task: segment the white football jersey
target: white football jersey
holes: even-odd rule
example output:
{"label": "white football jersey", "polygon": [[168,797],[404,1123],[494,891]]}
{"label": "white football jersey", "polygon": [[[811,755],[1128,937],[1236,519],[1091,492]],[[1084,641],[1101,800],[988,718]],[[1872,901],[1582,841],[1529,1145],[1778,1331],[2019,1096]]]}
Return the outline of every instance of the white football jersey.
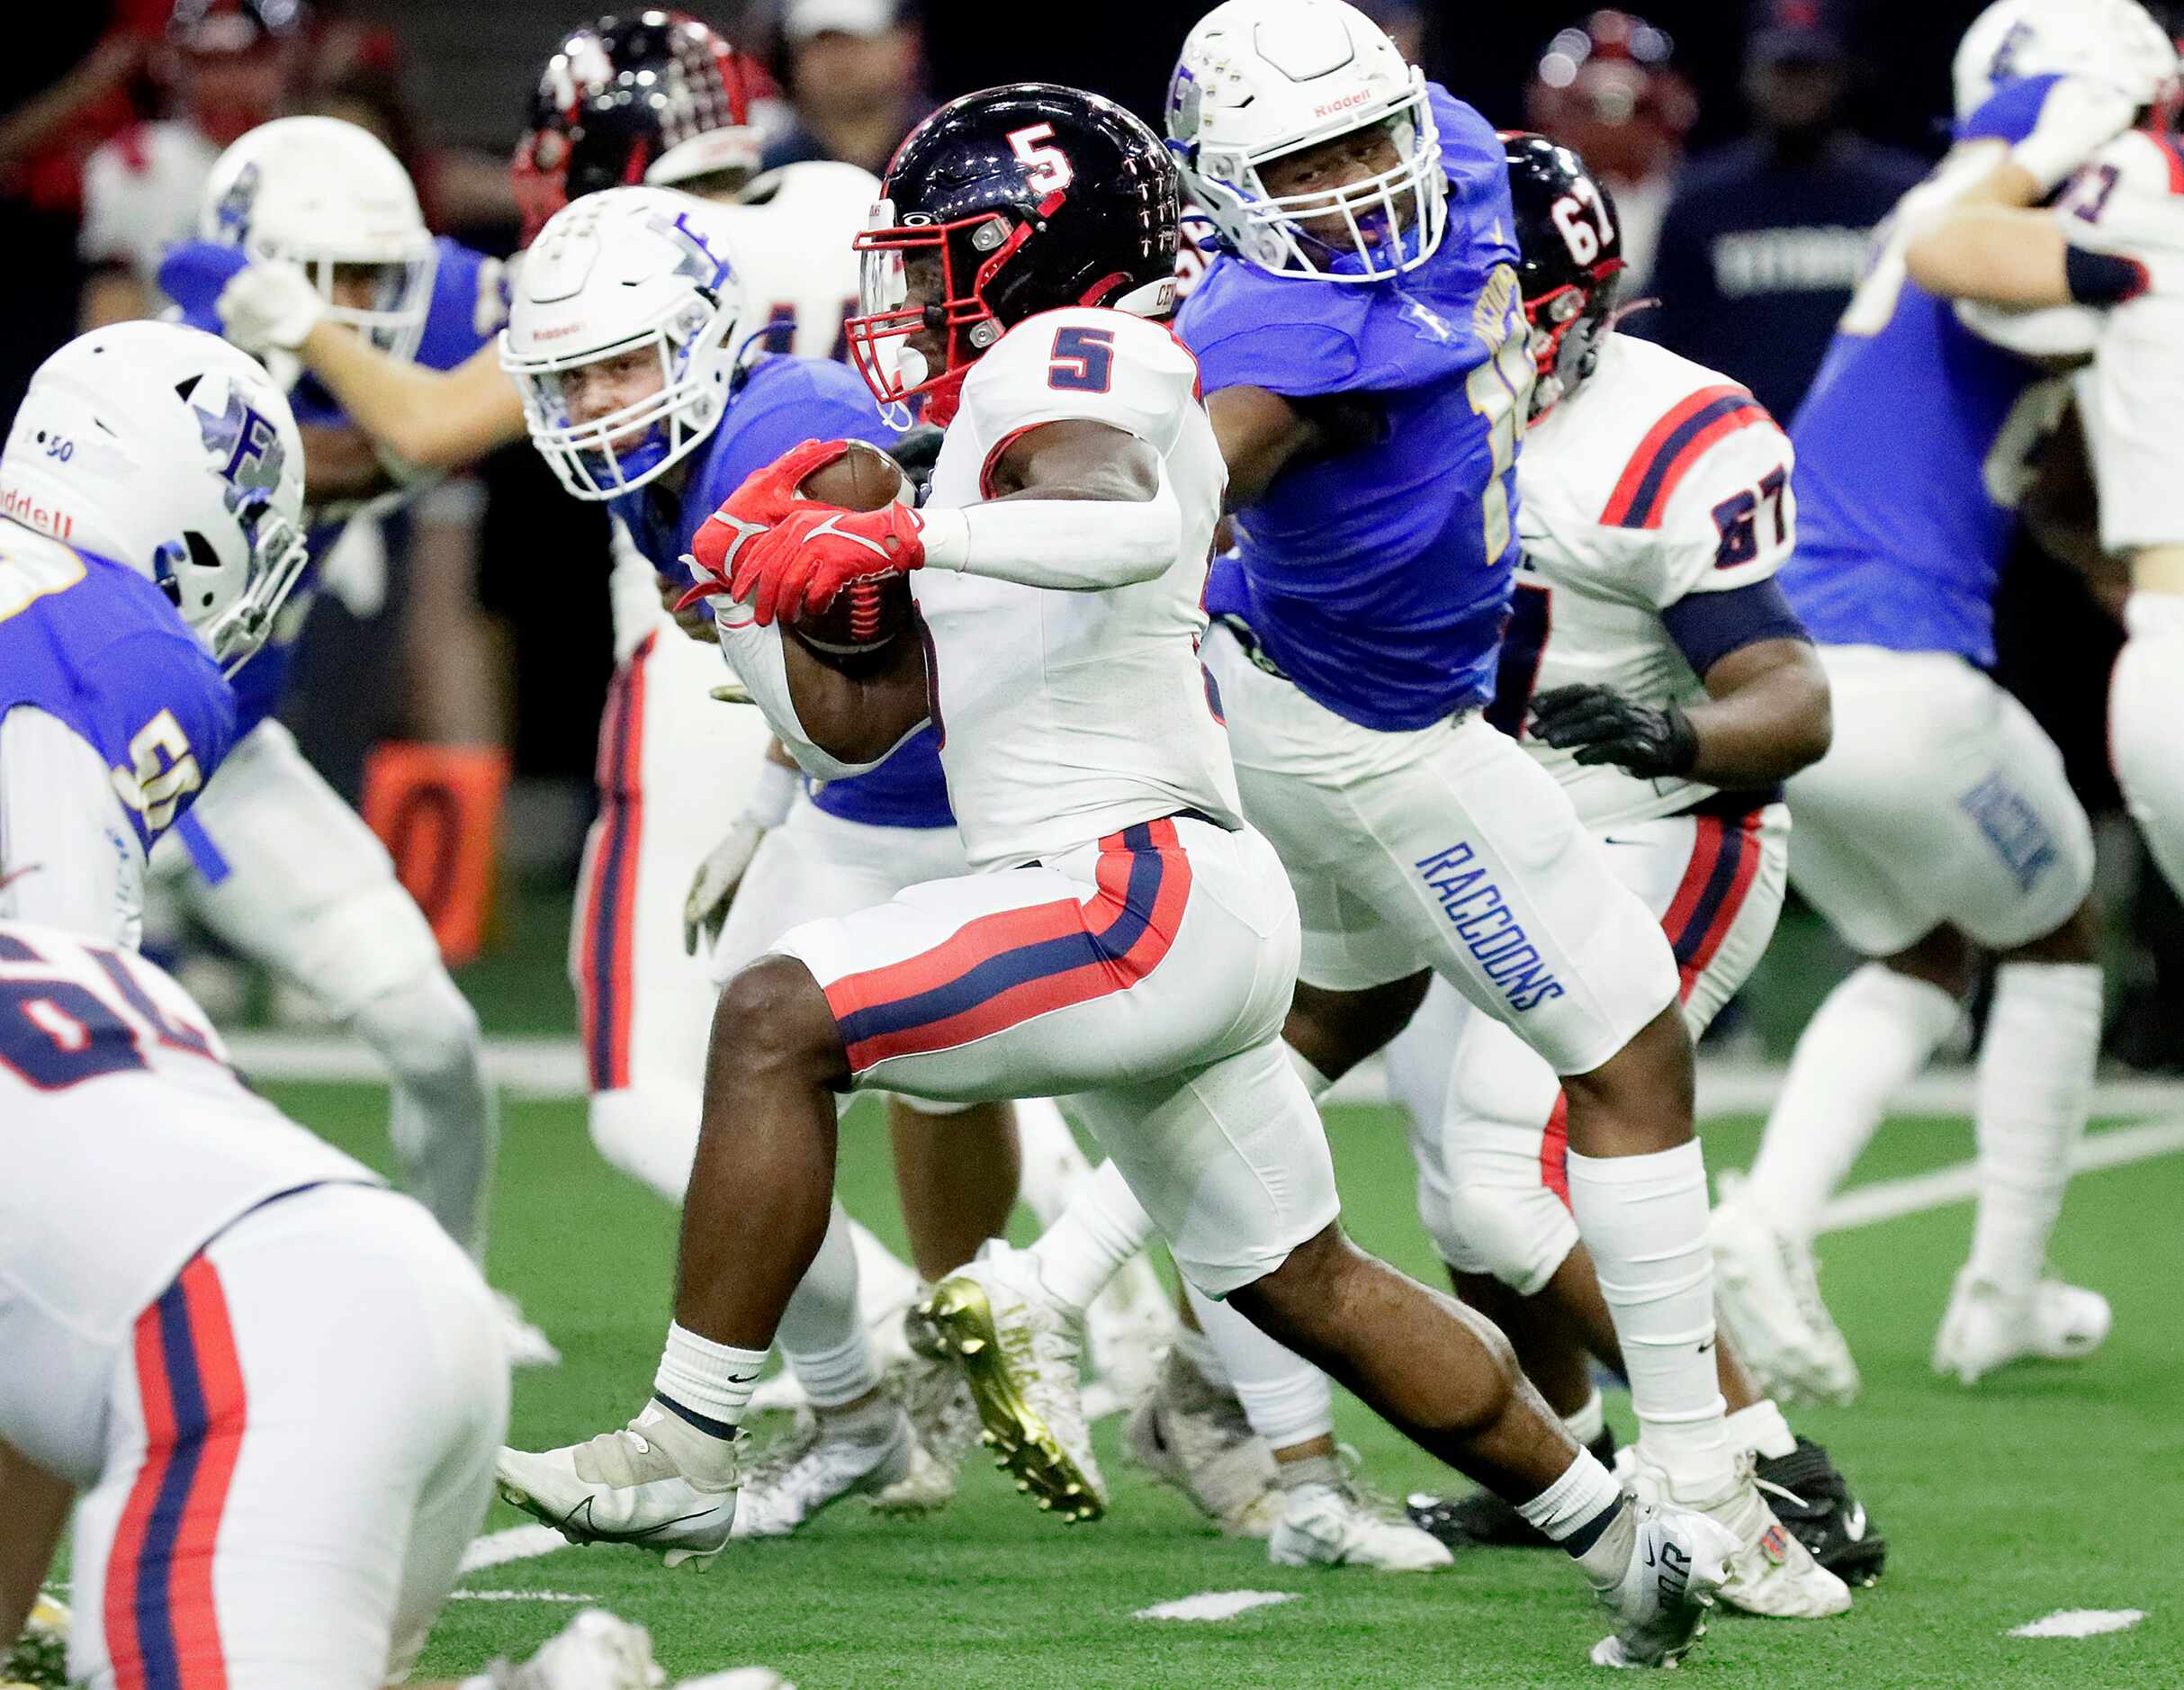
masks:
{"label": "white football jersey", "polygon": [[859,259],[851,243],[867,224],[871,205],[881,196],[879,181],[858,166],[836,162],[813,161],[786,166],[759,179],[749,192],[759,198],[719,207],[745,291],[750,329],[760,333],[768,350],[817,358],[840,358],[847,354],[843,323],[858,304]]}
{"label": "white football jersey", "polygon": [[[1591,378],[1530,427],[1518,463],[1523,554],[1502,660],[1501,701],[1579,683],[1604,686],[1648,705],[1703,700],[1706,692],[1662,623],[1660,611],[1690,594],[1738,589],[1771,577],[1794,549],[1793,454],[1788,438],[1748,391],[1712,371],[1641,339],[1608,335]],[[1678,813],[1714,790],[1692,779],[1641,779],[1611,766],[1578,766],[1573,754],[1525,738],[1526,745],[1565,787],[1584,822],[1594,827]]]}
{"label": "white football jersey", "polygon": [[[56,929],[0,922],[0,1118],[10,1139],[5,1178],[0,1178],[0,1437],[57,1472],[81,1473],[88,1437],[94,1473],[108,1373],[79,1365],[86,1352],[112,1348],[202,1245],[250,1209],[282,1192],[324,1182],[379,1183],[378,1176],[294,1124],[238,1081],[204,1014],[172,979],[132,952],[82,941]],[[89,1399],[67,1402],[64,1380]]]}
{"label": "white football jersey", "polygon": [[1092,592],[1043,589],[969,574],[924,569],[910,579],[930,634],[931,688],[949,794],[972,867],[984,871],[1058,855],[1127,826],[1191,807],[1227,825],[1241,817],[1233,769],[1212,687],[1197,658],[1205,580],[1227,473],[1198,389],[1195,360],[1164,326],[1110,310],[1080,308],[1045,312],[1011,328],[971,370],[936,464],[929,505],[957,508],[984,501],[995,457],[1016,436],[1048,421],[1092,418],[1135,435],[1161,456],[1161,473],[1184,515],[1176,560],[1162,575],[1129,586]]}
{"label": "white football jersey", "polygon": [[140,125],[103,143],[86,160],[84,176],[84,216],[78,238],[78,255],[86,265],[122,265],[151,286],[166,246],[195,236],[200,199],[220,149],[189,122],[171,120]]}

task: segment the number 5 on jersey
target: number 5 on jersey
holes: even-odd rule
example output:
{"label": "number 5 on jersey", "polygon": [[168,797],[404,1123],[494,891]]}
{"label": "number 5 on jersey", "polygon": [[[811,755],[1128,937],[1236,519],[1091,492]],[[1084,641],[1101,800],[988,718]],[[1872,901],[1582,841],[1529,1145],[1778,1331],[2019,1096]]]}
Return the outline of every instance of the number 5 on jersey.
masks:
{"label": "number 5 on jersey", "polygon": [[147,833],[156,836],[168,827],[188,796],[202,787],[202,774],[184,732],[171,712],[163,709],[133,736],[129,748],[132,766],[127,769],[117,767],[111,771],[114,789],[124,804],[141,814]]}

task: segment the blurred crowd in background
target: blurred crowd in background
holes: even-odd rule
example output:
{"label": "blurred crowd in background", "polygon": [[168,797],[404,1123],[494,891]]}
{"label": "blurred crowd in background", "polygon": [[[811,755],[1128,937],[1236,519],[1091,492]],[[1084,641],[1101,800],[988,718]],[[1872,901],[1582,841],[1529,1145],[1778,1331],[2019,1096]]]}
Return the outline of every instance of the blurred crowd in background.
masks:
{"label": "blurred crowd in background", "polygon": [[[1359,0],[1418,63],[1500,125],[1541,130],[1577,148],[1613,186],[1645,307],[1623,325],[1742,380],[1786,425],[1816,370],[1875,224],[1946,145],[1950,52],[1982,0],[1650,0],[1644,13],[1426,0]],[[535,0],[86,0],[15,36],[0,71],[0,419],[11,415],[32,368],[80,326],[157,309],[145,281],[162,243],[191,232],[199,187],[218,151],[251,126],[284,112],[328,112],[372,128],[407,164],[434,229],[505,255],[520,229],[507,161],[554,41],[588,16]],[[598,710],[610,665],[604,512],[566,499],[528,449],[509,448],[386,525],[356,524],[310,627],[289,724],[334,786],[355,798],[370,746],[387,738],[504,747],[515,773],[500,839],[508,874],[565,885],[588,819]],[[688,7],[763,58],[777,82],[767,163],[827,157],[882,172],[898,139],[940,98],[1017,77],[1065,80],[1105,93],[1153,120],[1194,6],[1119,3],[1045,18],[947,0],[705,0]],[[2063,747],[2088,808],[2112,820],[2103,849],[2124,971],[2111,994],[2111,1052],[2142,1066],[2184,1066],[2173,1029],[2184,1020],[2184,914],[2139,861],[2108,769],[2100,702],[2120,633],[2109,607],[2027,545],[2011,574],[2001,619],[2002,675]]]}

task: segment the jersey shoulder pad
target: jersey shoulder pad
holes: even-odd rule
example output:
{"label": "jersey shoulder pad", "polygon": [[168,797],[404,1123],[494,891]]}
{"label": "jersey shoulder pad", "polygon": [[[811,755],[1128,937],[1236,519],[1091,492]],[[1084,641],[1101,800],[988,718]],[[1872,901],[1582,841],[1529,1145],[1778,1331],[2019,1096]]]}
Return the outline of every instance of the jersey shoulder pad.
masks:
{"label": "jersey shoulder pad", "polygon": [[1234,255],[1222,254],[1187,298],[1176,319],[1176,332],[1199,359],[1205,391],[1252,385],[1290,397],[1308,397],[1348,391],[1357,384],[1360,366],[1359,343],[1370,290],[1266,274]]}
{"label": "jersey shoulder pad", "polygon": [[1992,94],[1988,100],[1955,126],[1955,138],[1959,142],[1997,139],[2013,145],[2026,139],[2036,128],[2049,93],[2063,77],[2051,75],[2022,78],[2008,83]]}
{"label": "jersey shoulder pad", "polygon": [[1069,308],[1038,314],[1014,326],[975,364],[962,389],[962,409],[988,443],[1047,422],[1077,418],[1101,421],[1136,436],[1163,454],[1172,446],[1200,396],[1197,360],[1164,325],[1119,311],[1095,308]]}
{"label": "jersey shoulder pad", "polygon": [[2072,181],[2056,210],[2068,238],[2076,244],[2145,260],[2173,259],[2184,254],[2184,142],[2142,129],[2126,132],[2111,140]]}
{"label": "jersey shoulder pad", "polygon": [[767,354],[750,364],[705,451],[701,470],[686,492],[682,505],[692,528],[737,489],[744,479],[797,445],[813,439],[854,438],[885,446],[894,438],[859,376],[847,367],[831,361]]}
{"label": "jersey shoulder pad", "polygon": [[1588,490],[1600,497],[1594,519],[1605,526],[1643,530],[1659,529],[1670,503],[1716,442],[1755,427],[1778,438],[1781,432],[1766,409],[1741,383],[1650,342],[1617,336],[1610,339],[1600,366],[1574,403],[1595,433],[1582,474],[1595,479]]}
{"label": "jersey shoulder pad", "polygon": [[508,307],[508,272],[504,263],[446,237],[436,239],[436,269],[424,330],[415,359],[419,365],[436,370],[453,370],[490,343],[506,320]]}

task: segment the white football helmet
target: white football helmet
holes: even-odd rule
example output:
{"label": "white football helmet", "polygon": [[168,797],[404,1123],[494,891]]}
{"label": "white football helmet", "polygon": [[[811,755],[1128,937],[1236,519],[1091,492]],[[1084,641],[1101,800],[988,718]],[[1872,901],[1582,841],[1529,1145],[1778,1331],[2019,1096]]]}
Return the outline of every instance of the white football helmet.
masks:
{"label": "white football helmet", "polygon": [[[500,363],[519,384],[530,437],[571,494],[590,501],[609,499],[643,486],[704,443],[724,415],[739,355],[750,333],[743,283],[722,209],[672,190],[629,186],[583,196],[554,214],[523,256],[508,324],[499,338]],[[567,400],[571,373],[649,347],[658,357],[660,386],[608,414],[586,422],[572,419]]]}
{"label": "white football helmet", "polygon": [[264,642],[275,613],[308,562],[302,530],[303,447],[288,400],[256,361],[214,336],[181,325],[130,320],[84,334],[49,356],[33,376],[0,455],[0,512],[70,545],[134,569],[157,582],[230,675]]}
{"label": "white football helmet", "polygon": [[[358,126],[327,116],[296,116],[270,121],[245,134],[216,160],[200,204],[199,234],[205,240],[240,247],[255,260],[288,262],[302,269],[327,303],[326,319],[347,325],[397,358],[412,358],[422,337],[432,295],[436,253],[406,169],[377,138]],[[368,282],[371,303],[339,303],[336,283]]]}
{"label": "white football helmet", "polygon": [[[1445,227],[1447,185],[1423,72],[1408,65],[1380,27],[1344,0],[1227,0],[1201,19],[1186,40],[1165,103],[1168,143],[1182,173],[1185,195],[1203,209],[1229,248],[1272,273],[1342,282],[1375,282],[1421,265],[1436,251]],[[1273,158],[1370,127],[1387,126],[1399,161],[1386,171],[1338,190],[1271,195],[1259,169]],[[1332,242],[1307,231],[1305,221],[1340,217],[1348,238]]]}
{"label": "white football helmet", "polygon": [[1977,111],[2000,86],[2025,78],[2053,76],[2083,76],[2108,84],[2142,106],[2153,104],[2178,67],[2176,46],[2137,0],[1996,0],[1972,25],[1961,40],[1953,66],[1955,109],[1960,121]]}

